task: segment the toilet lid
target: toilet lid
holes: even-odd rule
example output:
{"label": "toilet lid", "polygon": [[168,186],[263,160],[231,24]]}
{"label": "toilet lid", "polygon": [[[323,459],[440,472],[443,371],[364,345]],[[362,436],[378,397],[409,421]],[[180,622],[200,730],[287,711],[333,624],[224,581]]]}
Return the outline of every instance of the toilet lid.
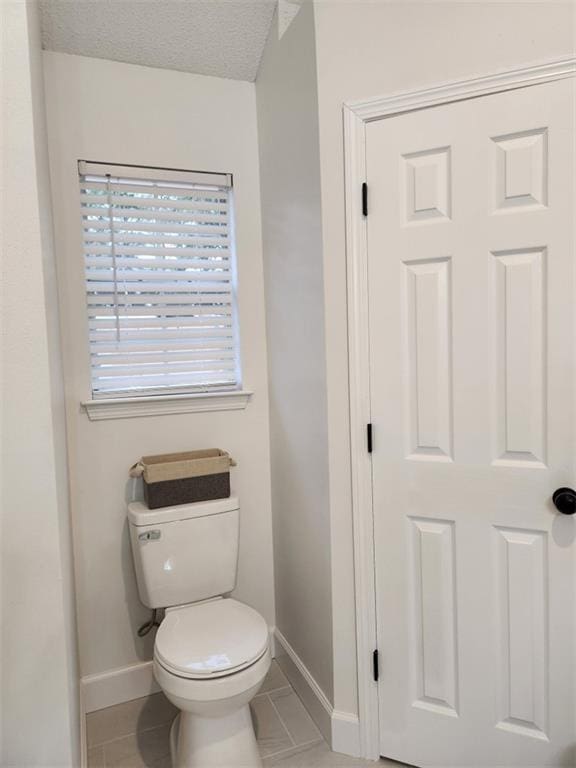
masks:
{"label": "toilet lid", "polygon": [[157,632],[155,644],[155,656],[159,663],[170,672],[179,676],[191,678],[203,678],[231,674],[248,666],[260,658],[268,646],[268,628],[264,619],[257,611],[231,598],[227,598],[174,608],[168,611]]}

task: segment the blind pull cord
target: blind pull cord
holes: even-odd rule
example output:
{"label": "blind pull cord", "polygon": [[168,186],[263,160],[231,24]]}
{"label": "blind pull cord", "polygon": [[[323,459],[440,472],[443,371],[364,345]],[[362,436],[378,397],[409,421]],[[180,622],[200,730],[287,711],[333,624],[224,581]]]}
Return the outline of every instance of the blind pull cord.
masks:
{"label": "blind pull cord", "polygon": [[111,251],[113,271],[114,313],[115,311],[116,340],[120,344],[120,328],[119,311],[118,292],[117,269],[117,263],[114,224],[112,205],[111,177],[109,173],[106,175],[107,185],[107,195],[109,222],[111,241]]}

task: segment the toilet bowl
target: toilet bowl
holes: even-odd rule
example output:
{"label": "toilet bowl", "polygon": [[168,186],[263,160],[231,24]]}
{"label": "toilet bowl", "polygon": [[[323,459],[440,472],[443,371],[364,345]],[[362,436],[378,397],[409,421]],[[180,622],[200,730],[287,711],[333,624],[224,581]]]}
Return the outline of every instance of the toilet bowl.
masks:
{"label": "toilet bowl", "polygon": [[263,619],[256,611],[231,598],[220,598],[201,603],[169,609],[156,637],[153,666],[155,678],[167,697],[180,711],[171,731],[172,768],[256,768],[261,765],[249,707],[250,702],[262,685],[271,663],[267,627]]}

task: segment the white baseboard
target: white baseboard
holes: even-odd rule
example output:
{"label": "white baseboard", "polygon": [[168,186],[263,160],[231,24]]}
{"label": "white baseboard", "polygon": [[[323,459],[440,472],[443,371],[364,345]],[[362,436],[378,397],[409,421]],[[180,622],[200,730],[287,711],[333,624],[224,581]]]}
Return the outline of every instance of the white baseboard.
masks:
{"label": "white baseboard", "polygon": [[360,728],[358,715],[351,713],[334,710],[332,714],[332,736],[331,747],[333,751],[345,754],[354,757],[362,757],[361,751]]}
{"label": "white baseboard", "polygon": [[87,743],[86,720],[85,703],[82,686],[80,686],[79,704],[80,728],[80,768],[88,768],[87,753]]}
{"label": "white baseboard", "polygon": [[306,707],[326,741],[330,744],[333,751],[356,757],[361,755],[359,719],[356,714],[343,712],[334,710],[333,706],[313,676],[288,641],[277,628],[275,634],[277,654],[276,659],[294,689]]}
{"label": "white baseboard", "polygon": [[88,713],[158,692],[160,688],[153,677],[152,662],[148,661],[108,671],[104,673],[86,676],[81,679],[81,690],[85,712]]}
{"label": "white baseboard", "polygon": [[325,740],[330,744],[332,740],[331,721],[333,706],[319,685],[291,645],[281,632],[276,628],[275,635],[277,646],[277,653],[276,660],[313,719]]}

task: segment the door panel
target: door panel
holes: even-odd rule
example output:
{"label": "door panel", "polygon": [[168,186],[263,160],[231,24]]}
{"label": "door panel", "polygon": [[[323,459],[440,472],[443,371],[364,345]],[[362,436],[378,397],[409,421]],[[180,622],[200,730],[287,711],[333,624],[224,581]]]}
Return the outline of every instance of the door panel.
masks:
{"label": "door panel", "polygon": [[454,548],[454,522],[411,517],[409,542],[412,577],[410,588],[413,604],[413,631],[411,640],[414,646],[412,653],[415,659],[412,697],[415,705],[428,710],[458,716],[458,667],[456,633],[455,569]]}
{"label": "door panel", "polygon": [[495,525],[493,546],[495,557],[496,592],[499,662],[497,670],[498,706],[497,727],[508,731],[546,739],[548,730],[548,634],[547,559],[548,541],[546,532],[502,528]]}
{"label": "door panel", "polygon": [[550,500],[556,487],[576,485],[574,461],[574,242],[574,85],[570,79],[385,118],[367,125],[367,178],[370,194],[368,230],[372,420],[374,424],[373,476],[378,640],[382,663],[379,687],[382,755],[424,766],[567,766],[576,764],[575,655],[576,519],[558,514]]}
{"label": "door panel", "polygon": [[451,359],[451,261],[447,257],[417,261],[403,262],[402,266],[405,295],[403,313],[407,337],[404,342],[407,356],[407,373],[409,389],[407,435],[407,458],[434,457],[438,460],[452,460],[452,430]]}

